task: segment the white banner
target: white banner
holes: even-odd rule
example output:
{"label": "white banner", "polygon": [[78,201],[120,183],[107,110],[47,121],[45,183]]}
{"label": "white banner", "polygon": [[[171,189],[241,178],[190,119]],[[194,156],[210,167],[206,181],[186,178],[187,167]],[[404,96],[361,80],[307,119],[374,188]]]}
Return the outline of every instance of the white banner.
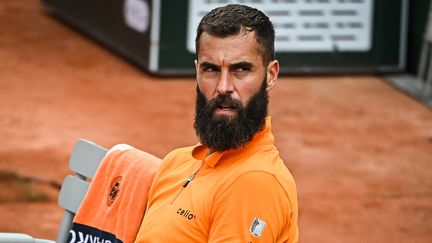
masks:
{"label": "white banner", "polygon": [[371,49],[373,9],[373,0],[189,0],[187,48],[190,52],[195,53],[195,38],[197,25],[203,16],[212,9],[221,6],[231,3],[245,4],[261,10],[268,16],[274,25],[276,34],[275,47],[277,52],[332,52],[336,50],[343,52],[367,51]]}

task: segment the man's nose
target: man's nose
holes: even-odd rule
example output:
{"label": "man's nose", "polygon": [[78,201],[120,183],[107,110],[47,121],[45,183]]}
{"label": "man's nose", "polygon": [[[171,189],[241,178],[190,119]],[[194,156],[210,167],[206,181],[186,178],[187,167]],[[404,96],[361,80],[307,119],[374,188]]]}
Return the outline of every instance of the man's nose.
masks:
{"label": "man's nose", "polygon": [[234,85],[233,87],[232,79],[228,71],[222,71],[220,75],[219,81],[218,84],[216,91],[221,95],[224,95],[232,93],[234,90]]}

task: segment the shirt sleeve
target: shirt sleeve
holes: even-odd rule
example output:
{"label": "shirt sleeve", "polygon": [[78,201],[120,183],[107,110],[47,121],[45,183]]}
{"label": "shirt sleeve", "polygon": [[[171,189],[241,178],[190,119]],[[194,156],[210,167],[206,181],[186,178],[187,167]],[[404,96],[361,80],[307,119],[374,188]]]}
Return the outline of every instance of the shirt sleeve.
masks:
{"label": "shirt sleeve", "polygon": [[258,171],[253,171],[243,174],[238,178],[219,196],[215,200],[212,211],[212,215],[208,242],[295,242],[294,236],[290,236],[288,232],[292,232],[289,228],[298,226],[296,221],[294,226],[291,221],[292,211],[287,194],[274,176],[266,172]]}

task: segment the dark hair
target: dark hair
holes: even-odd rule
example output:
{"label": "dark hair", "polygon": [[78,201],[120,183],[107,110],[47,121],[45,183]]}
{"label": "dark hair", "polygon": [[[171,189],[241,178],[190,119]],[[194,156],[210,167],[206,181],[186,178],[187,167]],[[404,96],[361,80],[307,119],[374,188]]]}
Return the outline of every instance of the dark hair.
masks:
{"label": "dark hair", "polygon": [[225,37],[238,34],[242,31],[250,32],[254,31],[256,36],[256,40],[259,46],[259,50],[262,54],[263,63],[266,65],[270,62],[275,59],[274,43],[275,35],[274,29],[272,24],[268,17],[261,11],[248,6],[235,4],[230,4],[223,7],[213,9],[202,18],[197,28],[197,33],[195,41],[197,56],[199,51],[199,43],[202,33],[206,32],[211,35],[219,37]]}

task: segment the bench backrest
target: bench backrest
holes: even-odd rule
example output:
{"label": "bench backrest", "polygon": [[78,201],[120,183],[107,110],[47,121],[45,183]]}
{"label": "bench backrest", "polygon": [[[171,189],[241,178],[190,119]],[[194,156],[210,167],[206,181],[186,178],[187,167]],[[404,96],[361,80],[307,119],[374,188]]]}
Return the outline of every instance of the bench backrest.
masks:
{"label": "bench backrest", "polygon": [[56,243],[66,243],[72,224],[73,219],[88,189],[90,183],[89,182],[93,177],[96,171],[108,150],[89,141],[83,139],[79,139],[74,146],[69,161],[69,168],[76,174],[66,176],[62,185],[58,199],[58,202],[61,207],[65,209],[64,215],[60,227],[57,237]]}

